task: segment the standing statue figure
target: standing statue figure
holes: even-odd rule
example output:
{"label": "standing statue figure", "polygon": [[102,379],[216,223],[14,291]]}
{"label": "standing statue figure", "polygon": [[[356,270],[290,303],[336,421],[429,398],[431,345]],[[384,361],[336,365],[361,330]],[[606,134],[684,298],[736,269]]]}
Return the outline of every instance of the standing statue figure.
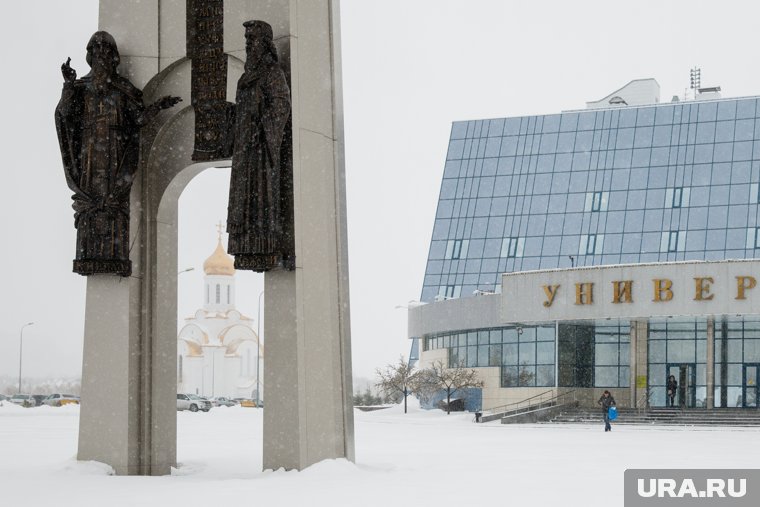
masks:
{"label": "standing statue figure", "polygon": [[120,58],[115,39],[107,32],[97,31],[88,42],[86,60],[92,71],[81,79],[76,79],[76,71],[70,67],[70,58],[61,66],[64,82],[62,95],[55,112],[55,120],[67,184],[74,193],[75,226],[77,230],[76,253],[73,271],[82,275],[109,273],[125,277],[131,275],[131,263],[129,259],[129,200],[131,187],[138,165],[140,129],[154,118],[160,110],[171,107],[182,99],[175,97],[163,97],[148,107],[144,106],[141,91],[117,73]]}
{"label": "standing statue figure", "polygon": [[235,107],[231,109],[232,165],[227,226],[229,235],[228,250],[235,258],[235,268],[260,272],[276,269],[295,269],[293,218],[290,91],[285,74],[279,64],[271,26],[263,21],[249,21],[245,23],[246,51],[245,70],[238,82]]}

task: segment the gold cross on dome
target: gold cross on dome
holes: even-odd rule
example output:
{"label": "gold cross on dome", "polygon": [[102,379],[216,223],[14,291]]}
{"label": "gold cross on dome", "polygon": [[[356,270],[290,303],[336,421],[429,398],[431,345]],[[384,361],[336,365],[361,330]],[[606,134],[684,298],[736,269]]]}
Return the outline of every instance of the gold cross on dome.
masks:
{"label": "gold cross on dome", "polygon": [[222,221],[219,221],[218,225],[217,223],[218,239],[220,242],[221,240],[222,234],[222,230],[223,224],[222,226]]}

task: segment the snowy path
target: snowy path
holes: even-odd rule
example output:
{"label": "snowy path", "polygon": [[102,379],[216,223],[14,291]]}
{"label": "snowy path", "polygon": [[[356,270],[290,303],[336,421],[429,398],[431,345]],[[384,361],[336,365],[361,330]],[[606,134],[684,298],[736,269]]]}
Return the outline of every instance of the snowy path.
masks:
{"label": "snowy path", "polygon": [[610,499],[622,499],[623,471],[627,468],[757,468],[760,451],[760,430],[618,427],[611,433],[604,433],[601,426],[571,426],[472,424],[472,415],[414,411],[405,416],[399,408],[356,415],[357,466],[344,461],[322,462],[302,472],[261,472],[261,411],[244,408],[217,408],[208,413],[178,413],[178,468],[172,477],[109,477],[109,468],[97,463],[77,463],[75,459],[79,407],[21,409],[7,404],[0,408],[0,506],[127,506],[206,505],[347,506],[424,506],[519,505],[525,501],[532,505],[592,506],[615,505]]}

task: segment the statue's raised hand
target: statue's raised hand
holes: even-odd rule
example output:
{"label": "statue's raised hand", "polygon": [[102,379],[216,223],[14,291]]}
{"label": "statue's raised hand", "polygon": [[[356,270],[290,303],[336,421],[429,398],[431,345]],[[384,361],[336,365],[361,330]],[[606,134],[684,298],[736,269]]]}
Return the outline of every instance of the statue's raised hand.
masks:
{"label": "statue's raised hand", "polygon": [[64,81],[68,83],[72,83],[76,80],[77,74],[76,72],[70,65],[71,58],[69,57],[65,63],[61,65],[61,69]]}

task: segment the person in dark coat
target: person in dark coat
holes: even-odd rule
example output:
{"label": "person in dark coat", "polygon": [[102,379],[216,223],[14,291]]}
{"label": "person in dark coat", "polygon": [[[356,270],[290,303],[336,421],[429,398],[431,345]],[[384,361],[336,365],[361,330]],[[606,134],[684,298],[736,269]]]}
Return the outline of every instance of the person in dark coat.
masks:
{"label": "person in dark coat", "polygon": [[675,378],[674,375],[670,375],[668,379],[667,386],[667,395],[669,402],[669,407],[674,407],[674,401],[677,393],[678,383]]}
{"label": "person in dark coat", "polygon": [[605,432],[611,431],[611,428],[609,416],[609,410],[611,406],[616,406],[616,402],[609,391],[605,390],[602,395],[598,401],[598,404],[602,406],[604,416],[605,428]]}

